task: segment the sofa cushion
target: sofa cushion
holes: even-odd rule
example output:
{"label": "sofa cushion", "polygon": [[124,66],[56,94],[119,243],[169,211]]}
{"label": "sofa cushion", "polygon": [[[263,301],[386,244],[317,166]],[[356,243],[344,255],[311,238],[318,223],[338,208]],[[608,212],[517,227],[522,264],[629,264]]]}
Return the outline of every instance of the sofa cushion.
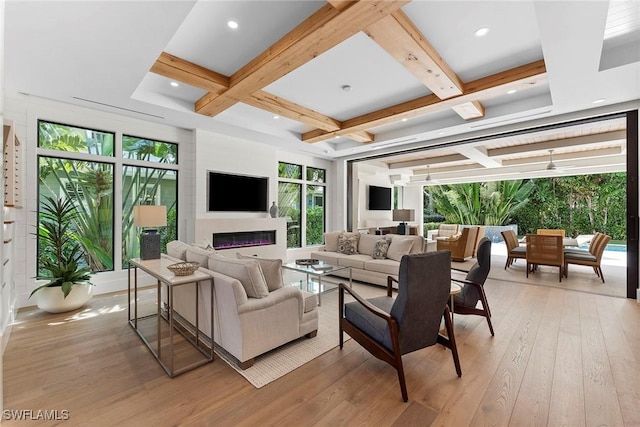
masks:
{"label": "sofa cushion", "polygon": [[175,240],[168,243],[166,247],[167,253],[171,257],[180,259],[181,260],[186,261],[186,252],[191,246],[186,243],[182,242],[178,240]]}
{"label": "sofa cushion", "polygon": [[349,233],[341,233],[338,240],[338,247],[337,252],[348,255],[352,255],[357,253],[359,234]]}
{"label": "sofa cushion", "polygon": [[356,255],[345,256],[338,258],[338,266],[348,266],[354,268],[360,269],[364,269],[365,262],[372,259],[370,255],[358,254],[354,254]]}
{"label": "sofa cushion", "polygon": [[337,252],[338,248],[338,241],[339,237],[342,232],[340,231],[336,231],[338,232],[328,232],[324,233],[325,249],[327,251],[333,252]]}
{"label": "sofa cushion", "polygon": [[404,237],[394,236],[391,241],[387,254],[387,258],[394,259],[392,260],[400,261],[403,255],[409,254],[414,243],[413,239]]}
{"label": "sofa cushion", "polygon": [[186,251],[186,261],[191,262],[198,262],[202,267],[207,268],[208,266],[208,257],[216,252],[213,250],[208,250],[195,246],[190,246]]}
{"label": "sofa cushion", "polygon": [[370,234],[361,234],[359,238],[358,247],[358,253],[368,255],[372,255],[377,240],[381,239],[381,237],[376,235]]}
{"label": "sofa cushion", "polygon": [[459,232],[459,225],[455,224],[440,224],[438,230],[438,237],[449,237]]}
{"label": "sofa cushion", "polygon": [[267,296],[269,292],[263,272],[258,261],[254,259],[235,259],[222,256],[223,255],[214,254],[209,257],[208,264],[208,268],[213,271],[217,272],[236,279],[241,283],[248,297],[253,298],[262,298]]}
{"label": "sofa cushion", "polygon": [[317,252],[312,252],[311,254],[311,258],[320,260],[334,265],[338,265],[338,260],[340,257],[344,257],[345,256],[336,252],[319,251]]}
{"label": "sofa cushion", "polygon": [[386,239],[382,238],[384,239],[378,239],[375,243],[374,248],[372,253],[372,257],[375,259],[385,259],[387,256],[388,251],[390,242],[390,240]]}
{"label": "sofa cushion", "polygon": [[373,260],[366,261],[364,265],[365,270],[389,275],[397,276],[399,272],[399,265],[398,261],[393,260],[389,259],[371,259]]}
{"label": "sofa cushion", "polygon": [[282,259],[268,259],[245,255],[240,253],[236,253],[236,257],[239,259],[252,259],[258,261],[262,270],[269,292],[271,292],[281,288],[284,286],[282,271]]}

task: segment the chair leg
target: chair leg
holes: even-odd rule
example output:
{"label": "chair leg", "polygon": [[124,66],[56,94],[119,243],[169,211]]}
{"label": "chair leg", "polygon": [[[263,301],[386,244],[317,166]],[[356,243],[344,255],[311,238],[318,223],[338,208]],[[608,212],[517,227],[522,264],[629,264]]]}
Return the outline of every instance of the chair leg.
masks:
{"label": "chair leg", "polygon": [[484,293],[484,288],[481,288],[482,292],[480,293],[480,297],[481,301],[485,314],[486,319],[492,336],[495,336],[491,320],[491,314],[489,306],[487,301],[485,291]]}
{"label": "chair leg", "polygon": [[510,259],[508,256],[507,258],[504,269],[506,270],[507,268],[510,264]]}
{"label": "chair leg", "polygon": [[343,336],[343,327],[342,323],[344,306],[344,291],[343,289],[339,289],[339,301],[338,308],[339,308],[338,312],[339,320],[338,318],[339,328],[339,348],[342,349],[344,341]]}
{"label": "chair leg", "polygon": [[600,279],[601,277],[602,283],[606,283],[605,282],[604,276],[602,270],[600,266],[596,267],[598,268],[600,274],[599,275]]}
{"label": "chair leg", "polygon": [[408,396],[405,379],[403,368],[402,357],[401,355],[398,355],[397,366],[396,368],[401,390],[402,398],[404,402],[408,402]]}
{"label": "chair leg", "polygon": [[438,341],[442,344],[451,349],[455,367],[458,377],[461,377],[462,373],[459,359],[457,349],[451,316],[451,314],[448,306],[445,306],[444,318],[445,322],[445,326],[447,334],[447,339],[445,340],[440,334]]}

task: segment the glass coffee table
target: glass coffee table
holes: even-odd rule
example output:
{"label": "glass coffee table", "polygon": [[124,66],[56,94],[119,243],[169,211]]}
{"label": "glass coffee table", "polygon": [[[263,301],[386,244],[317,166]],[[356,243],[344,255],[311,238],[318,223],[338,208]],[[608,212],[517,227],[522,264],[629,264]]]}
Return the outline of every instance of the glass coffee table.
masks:
{"label": "glass coffee table", "polygon": [[[318,297],[318,305],[321,305],[322,286],[323,286],[322,278],[341,270],[349,269],[349,286],[352,287],[352,270],[350,266],[340,266],[331,264],[321,260],[313,260],[314,261],[318,261],[311,264],[311,260],[298,260],[283,264],[283,268],[293,271],[306,274],[306,290],[315,293]],[[313,281],[313,277],[317,278],[317,293]]]}

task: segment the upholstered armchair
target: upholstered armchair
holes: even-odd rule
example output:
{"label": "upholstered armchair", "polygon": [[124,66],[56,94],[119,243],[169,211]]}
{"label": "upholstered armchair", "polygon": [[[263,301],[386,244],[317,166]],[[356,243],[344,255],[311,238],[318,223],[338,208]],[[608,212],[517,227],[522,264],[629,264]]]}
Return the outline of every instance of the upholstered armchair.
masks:
{"label": "upholstered armchair", "polygon": [[437,233],[432,233],[431,238],[436,240],[445,239],[457,234],[459,231],[459,224],[440,224]]}
{"label": "upholstered armchair", "polygon": [[[491,265],[491,241],[488,237],[483,237],[478,245],[477,261],[469,270],[463,279],[452,277],[452,282],[458,284],[462,287],[461,292],[454,296],[453,313],[461,315],[478,315],[486,318],[492,336],[495,336],[491,320],[491,313],[484,288],[484,284],[488,276]],[[454,273],[463,271],[452,268]],[[477,307],[479,301],[481,304],[481,308]]]}
{"label": "upholstered armchair", "polygon": [[437,239],[437,251],[445,250],[450,251],[452,260],[462,262],[472,257],[477,234],[478,232],[478,227],[464,227],[460,235],[450,237],[446,239]]}
{"label": "upholstered armchair", "polygon": [[[431,252],[418,254],[406,255],[401,258],[398,282],[398,293],[396,298],[392,297],[392,282],[396,280],[389,277],[386,296],[369,299],[364,299],[343,282],[339,284],[340,334],[339,346],[343,347],[343,333],[345,332],[377,358],[393,366],[397,371],[403,402],[408,400],[402,360],[402,355],[439,343],[452,351],[453,358],[458,376],[462,376],[455,340],[451,316],[447,303],[449,299],[451,282],[450,258],[448,252]],[[443,316],[447,337],[439,333]],[[345,304],[345,294],[352,296],[356,300]]]}

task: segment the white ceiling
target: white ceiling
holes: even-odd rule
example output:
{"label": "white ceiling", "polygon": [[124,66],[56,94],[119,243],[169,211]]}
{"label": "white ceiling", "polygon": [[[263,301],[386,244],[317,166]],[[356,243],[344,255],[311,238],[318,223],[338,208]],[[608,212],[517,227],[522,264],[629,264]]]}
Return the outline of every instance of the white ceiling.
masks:
{"label": "white ceiling", "polygon": [[[229,77],[327,3],[317,1],[5,1],[5,91],[29,94],[185,128],[197,128],[251,139],[289,150],[333,158],[367,155],[379,147],[415,146],[447,136],[463,134],[485,126],[495,126],[579,111],[640,99],[640,38],[638,1],[616,2],[605,46],[609,1],[446,1],[416,0],[402,7],[403,11],[464,83],[544,59],[547,77],[535,87],[509,95],[505,93],[482,100],[486,113],[484,118],[466,121],[449,109],[370,129],[376,141],[366,144],[343,137],[313,144],[301,142],[301,134],[313,128],[286,118],[274,119],[273,114],[239,102],[213,118],[195,113],[193,103],[207,92],[184,84],[175,89],[166,78],[148,71],[163,51]],[[362,31],[266,86],[263,90],[341,121],[424,96],[431,93],[418,79]],[[474,37],[474,30],[489,26],[490,32],[482,38]],[[232,18],[240,27],[234,31],[225,24]],[[343,85],[351,85],[351,92],[342,91]],[[601,104],[592,104],[595,99],[605,99]]]}

